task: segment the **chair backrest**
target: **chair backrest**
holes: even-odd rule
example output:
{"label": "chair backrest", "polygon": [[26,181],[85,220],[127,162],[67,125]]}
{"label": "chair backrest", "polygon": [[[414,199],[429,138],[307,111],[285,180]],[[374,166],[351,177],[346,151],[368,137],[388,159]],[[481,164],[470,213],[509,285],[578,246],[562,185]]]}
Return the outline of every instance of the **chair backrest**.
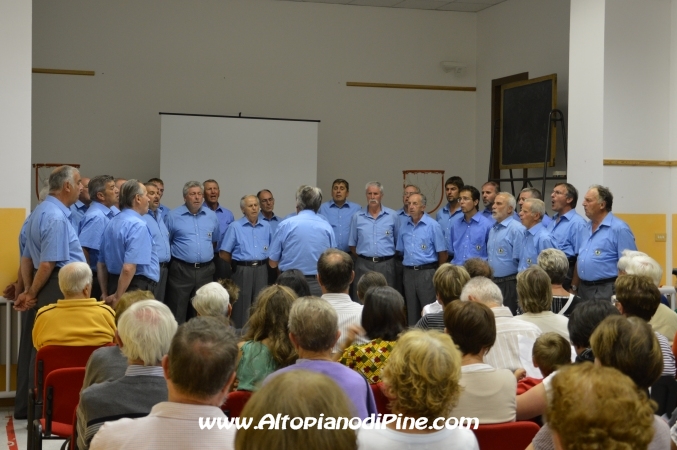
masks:
{"label": "chair backrest", "polygon": [[253,392],[249,391],[234,391],[229,393],[225,403],[222,405],[221,409],[231,418],[240,417],[242,411],[245,405],[251,396],[252,396]]}
{"label": "chair backrest", "polygon": [[536,423],[529,421],[522,421],[518,422],[514,422],[486,425],[480,425],[474,432],[479,444],[480,450],[500,449],[505,450],[523,450],[529,445],[540,428]]}
{"label": "chair backrest", "polygon": [[370,384],[374,397],[378,413],[383,414],[390,414],[391,412],[389,405],[389,400],[386,396],[383,391],[383,384],[384,383],[380,382],[375,384]]}
{"label": "chair backrest", "polygon": [[[48,416],[52,422],[58,422],[68,424],[72,423],[74,412],[79,402],[79,394],[84,381],[85,371],[85,367],[74,367],[53,370],[46,376],[43,403],[43,415],[47,420]],[[47,409],[51,409],[51,413],[47,414]]]}

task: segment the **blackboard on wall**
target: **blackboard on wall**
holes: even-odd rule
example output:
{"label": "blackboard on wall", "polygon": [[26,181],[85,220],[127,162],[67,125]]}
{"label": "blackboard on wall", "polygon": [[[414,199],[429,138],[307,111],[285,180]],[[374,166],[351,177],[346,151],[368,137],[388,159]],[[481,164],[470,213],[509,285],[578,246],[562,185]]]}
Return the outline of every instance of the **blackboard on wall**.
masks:
{"label": "blackboard on wall", "polygon": [[[511,83],[502,86],[501,91],[502,101],[500,138],[500,169],[507,169],[543,167],[546,157],[546,146],[548,153],[548,164],[551,168],[555,163],[556,143],[555,125],[550,122],[550,112],[556,108],[557,76],[554,74],[533,79]],[[551,127],[550,142],[548,143],[548,127]]]}

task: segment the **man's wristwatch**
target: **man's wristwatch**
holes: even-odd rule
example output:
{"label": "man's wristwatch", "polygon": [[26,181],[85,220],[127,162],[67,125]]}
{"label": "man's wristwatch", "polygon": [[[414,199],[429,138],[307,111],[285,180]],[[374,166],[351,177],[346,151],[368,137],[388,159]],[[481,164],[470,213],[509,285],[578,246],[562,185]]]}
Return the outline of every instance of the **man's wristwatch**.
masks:
{"label": "man's wristwatch", "polygon": [[572,285],[571,288],[572,291],[576,292],[578,290],[578,286]]}

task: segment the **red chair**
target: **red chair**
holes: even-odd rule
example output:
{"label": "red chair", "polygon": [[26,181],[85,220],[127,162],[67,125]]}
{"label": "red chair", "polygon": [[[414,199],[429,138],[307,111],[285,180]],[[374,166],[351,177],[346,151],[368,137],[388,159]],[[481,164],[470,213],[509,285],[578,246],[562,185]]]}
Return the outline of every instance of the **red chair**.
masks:
{"label": "red chair", "polygon": [[389,405],[390,400],[386,396],[383,391],[383,384],[384,383],[380,382],[375,384],[370,384],[374,397],[378,413],[385,414],[390,414],[391,412]]}
{"label": "red chair", "polygon": [[245,405],[251,396],[252,396],[253,392],[249,391],[234,391],[229,393],[227,398],[225,402],[221,408],[227,416],[231,418],[240,417],[242,411]]}
{"label": "red chair", "polygon": [[44,386],[43,409],[43,419],[36,419],[33,423],[33,441],[36,445],[33,450],[41,450],[42,439],[67,439],[73,435],[73,417],[78,404],[80,391],[83,384],[85,373],[85,367],[74,367],[54,370],[47,376]]}
{"label": "red chair", "polygon": [[529,445],[540,428],[537,424],[529,421],[521,421],[507,423],[484,425],[480,425],[477,429],[473,430],[479,443],[480,450],[490,450],[494,449],[509,450],[523,450]]}

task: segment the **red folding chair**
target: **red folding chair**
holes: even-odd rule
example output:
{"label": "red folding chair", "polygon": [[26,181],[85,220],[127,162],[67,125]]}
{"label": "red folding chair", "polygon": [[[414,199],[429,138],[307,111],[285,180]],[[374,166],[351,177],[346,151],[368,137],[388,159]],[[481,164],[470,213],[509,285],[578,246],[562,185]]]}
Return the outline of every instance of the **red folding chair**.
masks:
{"label": "red folding chair", "polygon": [[479,443],[480,450],[490,450],[494,449],[509,450],[523,450],[529,445],[540,428],[537,424],[529,421],[521,421],[507,423],[484,425],[479,425],[477,429],[473,430]]}
{"label": "red folding chair", "polygon": [[225,402],[221,408],[227,416],[231,418],[240,417],[242,411],[245,405],[251,396],[252,396],[253,392],[249,391],[234,391],[229,393],[227,398]]}
{"label": "red folding chair", "polygon": [[33,423],[33,441],[35,445],[32,450],[41,450],[43,439],[67,439],[73,435],[73,417],[79,401],[79,395],[83,384],[85,373],[85,367],[74,367],[54,370],[47,375],[44,386],[43,409],[43,419],[36,419]]}
{"label": "red folding chair", "polygon": [[373,393],[378,413],[385,414],[390,414],[391,412],[389,405],[390,400],[386,396],[383,391],[383,382],[378,383],[370,385]]}

